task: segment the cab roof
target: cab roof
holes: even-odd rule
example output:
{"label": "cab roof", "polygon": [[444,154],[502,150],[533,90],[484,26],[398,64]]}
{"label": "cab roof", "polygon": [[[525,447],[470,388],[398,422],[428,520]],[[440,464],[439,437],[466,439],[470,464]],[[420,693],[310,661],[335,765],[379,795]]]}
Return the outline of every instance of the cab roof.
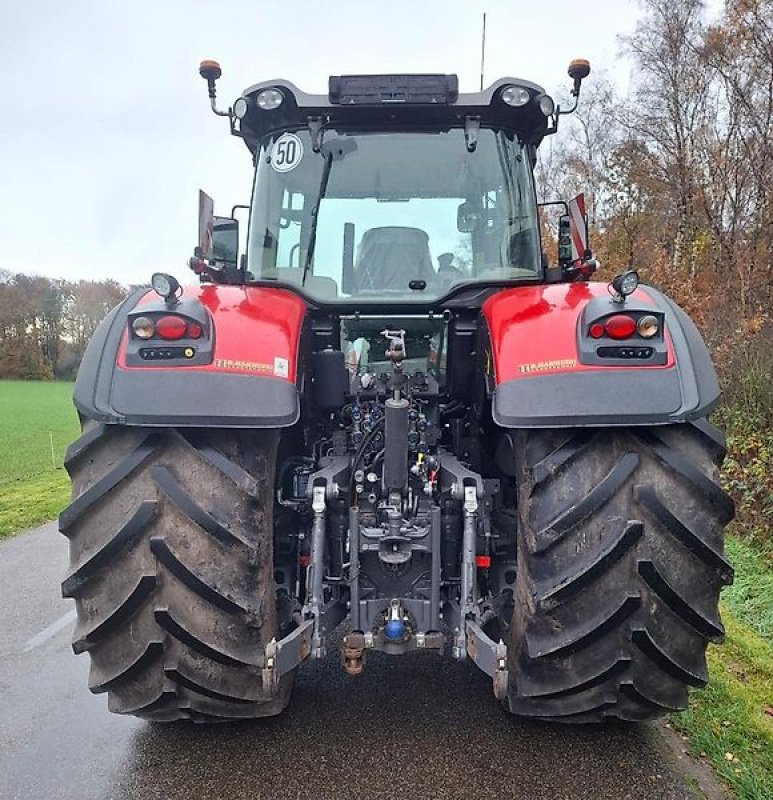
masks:
{"label": "cab roof", "polygon": [[[307,94],[289,81],[281,79],[260,82],[246,89],[233,106],[244,113],[232,123],[232,133],[241,137],[254,155],[264,139],[280,132],[309,126],[313,133],[321,128],[340,128],[348,130],[394,131],[405,130],[445,130],[456,127],[475,126],[513,130],[522,140],[538,144],[547,131],[549,121],[539,109],[539,100],[545,90],[535,83],[515,78],[501,78],[480,92],[459,93],[457,75],[354,75],[330,77],[328,94]],[[509,86],[523,87],[528,93],[530,100],[520,107],[509,106],[502,98],[502,92]],[[271,88],[282,94],[281,102],[276,108],[266,109],[259,106],[258,97]]]}

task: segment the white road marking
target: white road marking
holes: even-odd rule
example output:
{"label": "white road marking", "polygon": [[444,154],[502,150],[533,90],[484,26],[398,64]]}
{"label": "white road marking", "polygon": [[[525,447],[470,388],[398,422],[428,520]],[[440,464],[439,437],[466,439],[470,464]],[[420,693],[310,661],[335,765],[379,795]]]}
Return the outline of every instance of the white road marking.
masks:
{"label": "white road marking", "polygon": [[60,631],[76,620],[77,614],[76,609],[73,608],[60,618],[45,628],[32,638],[25,644],[24,651],[27,652],[41,645],[54,636]]}

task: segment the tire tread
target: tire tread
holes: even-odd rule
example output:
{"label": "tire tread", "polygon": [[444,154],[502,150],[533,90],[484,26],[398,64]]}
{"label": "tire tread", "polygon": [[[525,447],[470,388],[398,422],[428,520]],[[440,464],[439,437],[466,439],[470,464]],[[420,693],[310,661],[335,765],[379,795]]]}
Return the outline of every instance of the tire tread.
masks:
{"label": "tire tread", "polygon": [[73,482],[73,500],[60,516],[60,530],[70,540],[71,564],[62,584],[63,596],[74,598],[78,616],[72,647],[76,653],[88,652],[91,660],[89,687],[93,693],[107,692],[109,710],[157,721],[223,721],[275,715],[283,710],[289,700],[293,675],[284,676],[277,687],[265,688],[262,679],[264,649],[276,631],[273,576],[273,478],[278,432],[145,429],[86,422],[81,437],[68,448],[66,465]]}
{"label": "tire tread", "polygon": [[598,722],[613,718],[636,722],[686,707],[688,687],[703,687],[708,679],[705,650],[710,642],[721,642],[724,633],[718,609],[719,591],[732,580],[733,570],[722,551],[722,529],[733,516],[733,502],[718,484],[718,467],[725,453],[722,435],[706,422],[701,421],[657,428],[520,431],[515,432],[519,515],[518,566],[508,652],[510,683],[507,705],[513,713],[547,720],[574,723]]}

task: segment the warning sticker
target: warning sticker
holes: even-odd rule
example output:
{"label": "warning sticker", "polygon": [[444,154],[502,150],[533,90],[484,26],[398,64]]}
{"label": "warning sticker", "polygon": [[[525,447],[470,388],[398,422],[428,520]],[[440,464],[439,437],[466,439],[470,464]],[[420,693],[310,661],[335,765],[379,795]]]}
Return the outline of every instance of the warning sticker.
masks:
{"label": "warning sticker", "polygon": [[302,142],[298,136],[292,133],[284,133],[273,144],[270,155],[270,165],[276,172],[283,173],[293,170],[301,162],[304,150]]}
{"label": "warning sticker", "polygon": [[274,374],[279,377],[287,378],[289,374],[289,364],[287,358],[278,357],[274,357]]}

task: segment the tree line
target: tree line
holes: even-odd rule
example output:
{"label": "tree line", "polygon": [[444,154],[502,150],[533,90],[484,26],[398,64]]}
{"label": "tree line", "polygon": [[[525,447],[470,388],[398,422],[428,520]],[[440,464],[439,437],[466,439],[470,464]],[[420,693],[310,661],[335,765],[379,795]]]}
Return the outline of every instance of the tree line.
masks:
{"label": "tree line", "polygon": [[111,308],[121,301],[128,290],[113,280],[74,282],[0,270],[0,378],[21,379],[73,379],[86,347],[97,326]]}
{"label": "tree line", "polygon": [[641,12],[635,31],[621,42],[633,65],[629,92],[622,97],[602,71],[584,82],[577,114],[561,118],[563,133],[544,142],[536,175],[539,191],[546,200],[586,192],[592,241],[605,278],[627,266],[638,270],[643,280],[665,290],[691,314],[710,344],[728,393],[753,372],[764,396],[759,402],[773,406],[770,372],[773,355],[773,332],[770,319],[773,245],[773,0],[726,0],[719,13],[710,19],[702,0],[640,0]]}

